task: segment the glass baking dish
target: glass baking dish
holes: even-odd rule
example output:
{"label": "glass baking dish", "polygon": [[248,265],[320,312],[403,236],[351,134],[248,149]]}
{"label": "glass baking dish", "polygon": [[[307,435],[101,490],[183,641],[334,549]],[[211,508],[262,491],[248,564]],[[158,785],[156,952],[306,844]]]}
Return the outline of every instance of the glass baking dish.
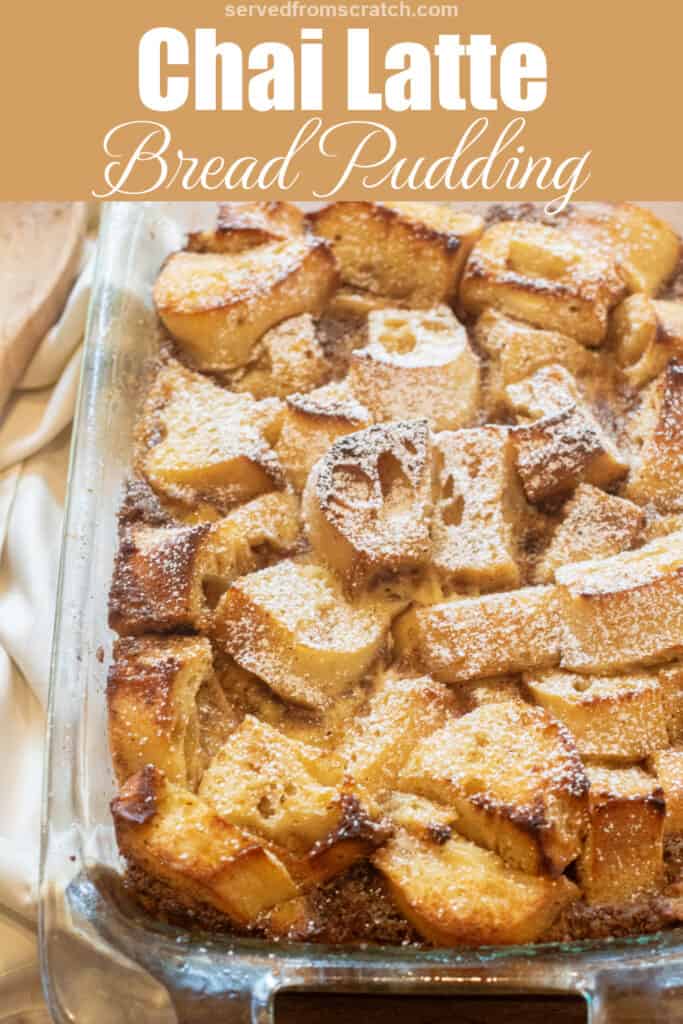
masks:
{"label": "glass baking dish", "polygon": [[415,951],[398,948],[332,949],[310,944],[281,945],[187,934],[152,920],[127,903],[119,883],[121,865],[110,821],[109,804],[114,789],[106,743],[105,682],[112,637],[106,625],[107,596],[116,536],[116,518],[122,483],[130,468],[131,428],[143,388],[145,362],[160,342],[151,303],[151,285],[164,257],[181,243],[187,229],[210,224],[214,214],[213,204],[118,203],[105,207],[87,337],[72,454],[53,651],[41,872],[40,933],[43,979],[50,1010],[56,1022],[84,1024],[159,1024],[212,1022],[266,1024],[273,1019],[274,994],[289,989],[341,992],[450,994],[515,992],[578,994],[587,998],[590,1024],[608,1021],[683,1021],[683,928],[632,940],[460,951]]}

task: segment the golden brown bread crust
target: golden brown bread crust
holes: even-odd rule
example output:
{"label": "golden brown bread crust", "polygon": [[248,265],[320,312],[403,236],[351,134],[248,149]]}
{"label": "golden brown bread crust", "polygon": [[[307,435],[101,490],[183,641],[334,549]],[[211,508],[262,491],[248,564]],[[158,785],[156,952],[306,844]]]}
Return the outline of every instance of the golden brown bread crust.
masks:
{"label": "golden brown bread crust", "polygon": [[675,231],[665,222],[648,209],[626,202],[608,207],[595,217],[576,216],[569,229],[590,241],[614,247],[617,265],[620,275],[630,292],[653,295],[668,281],[678,264],[681,251],[681,242]]}
{"label": "golden brown bread crust", "polygon": [[562,366],[551,364],[538,370],[531,376],[506,388],[506,396],[509,407],[516,414],[518,425],[512,429],[511,435],[516,451],[516,464],[527,498],[533,503],[571,493],[581,481],[605,488],[613,485],[628,473],[628,465],[617,449],[615,443],[599,422],[570,374]]}
{"label": "golden brown bread crust", "polygon": [[283,699],[308,708],[324,709],[349,687],[363,678],[376,659],[385,641],[392,618],[405,606],[405,600],[378,592],[349,599],[331,570],[304,560],[291,559],[239,579],[229,588],[216,609],[214,635],[217,645],[245,669],[259,676]]}
{"label": "golden brown bread crust", "polygon": [[443,302],[450,303],[454,300],[459,278],[473,242],[481,232],[484,223],[478,216],[458,213],[441,204],[340,202],[326,207],[310,216],[313,231],[328,240],[337,257],[343,282],[379,295],[390,296],[418,308],[429,308]]}
{"label": "golden brown bread crust", "polygon": [[297,492],[303,491],[310,472],[314,465],[328,450],[337,439],[361,430],[372,423],[372,415],[355,397],[343,382],[330,384],[305,394],[294,393],[287,398],[282,426],[276,447],[277,454],[288,480]]}
{"label": "golden brown bread crust", "polygon": [[298,887],[275,851],[256,837],[227,823],[206,804],[188,791],[173,785],[154,766],[147,766],[128,780],[111,806],[119,847],[130,862],[173,885],[179,903],[189,908],[209,902],[238,924],[244,926],[256,921],[260,914],[278,903],[297,896]]}
{"label": "golden brown bread crust", "polygon": [[526,321],[537,327],[569,334],[588,346],[600,346],[607,333],[609,311],[625,293],[625,287],[617,272],[615,258],[606,247],[582,245],[580,240],[574,241],[568,233],[546,225],[518,222],[501,222],[489,227],[471,253],[464,272],[460,290],[460,300],[468,313],[478,314],[490,306],[509,316]]}
{"label": "golden brown bread crust", "polygon": [[342,762],[305,743],[284,736],[276,729],[251,716],[246,716],[225,747],[209,762],[197,792],[226,820],[265,839],[287,853],[285,858],[290,871],[302,887],[307,888],[345,870],[356,860],[368,855],[391,834],[390,826],[381,817],[371,800],[345,776]]}
{"label": "golden brown bread crust", "polygon": [[193,252],[234,253],[263,244],[303,234],[305,230],[305,218],[300,209],[292,204],[278,201],[248,203],[223,203],[219,205],[215,231],[196,231],[189,234],[186,248]]}
{"label": "golden brown bread crust", "polygon": [[607,487],[625,476],[628,470],[626,463],[620,460],[613,447],[577,407],[572,407],[514,430],[512,436],[517,452],[517,467],[528,499],[533,503],[563,496],[571,492],[580,481]]}
{"label": "golden brown bread crust", "polygon": [[683,750],[679,747],[659,750],[648,758],[646,765],[649,772],[655,776],[662,790],[666,813],[664,825],[664,835],[679,835],[683,830]]}
{"label": "golden brown bread crust", "polygon": [[340,753],[354,781],[377,797],[389,795],[395,788],[397,776],[418,741],[433,734],[451,718],[459,713],[456,697],[448,688],[426,677],[405,677],[389,672],[376,680],[363,713],[358,719],[355,729],[343,738],[340,747]]}
{"label": "golden brown bread crust", "polygon": [[683,633],[680,628],[683,617],[683,532],[668,535],[650,542],[642,548],[607,558],[563,567],[556,572],[561,613],[561,663],[563,668],[594,674],[622,671],[632,664],[660,664],[678,657],[683,653]]}
{"label": "golden brown bread crust", "polygon": [[[335,204],[309,220],[287,203],[225,204],[216,229],[196,235],[162,270],[158,292],[178,345],[166,344],[138,430],[137,471],[125,494],[110,606],[118,641],[108,687],[110,742],[120,793],[113,809],[120,846],[143,904],[214,928],[275,938],[475,945],[646,931],[680,918],[683,701],[681,630],[680,465],[676,433],[680,295],[658,293],[680,250],[667,226],[627,203],[585,216],[579,208],[550,223],[523,208],[499,209],[482,223],[439,204]],[[461,326],[442,301],[479,315]],[[404,429],[405,411],[419,413],[420,436]],[[330,236],[327,244],[309,234],[314,220]],[[303,493],[309,536],[303,534],[298,492]]]}
{"label": "golden brown bread crust", "polygon": [[285,398],[295,392],[306,392],[323,385],[329,380],[331,368],[318,339],[315,321],[309,313],[289,318],[267,331],[258,344],[258,353],[254,361],[230,376],[231,387],[237,392],[248,392],[258,399],[273,397]]}
{"label": "golden brown bread crust", "polygon": [[282,404],[276,399],[255,400],[250,394],[237,394],[219,386],[208,377],[192,371],[174,359],[169,359],[160,366],[154,379],[138,430],[137,467],[160,497],[193,508],[204,503],[224,512],[235,504],[285,486],[282,470],[272,446],[278,435],[282,418]]}
{"label": "golden brown bread crust", "polygon": [[419,665],[441,682],[456,683],[522,671],[532,665],[547,667],[557,664],[560,658],[560,627],[557,588],[548,587],[528,587],[506,593],[487,594],[480,597],[458,597],[424,607],[414,606],[397,620],[394,627],[394,638],[398,655],[409,663]]}
{"label": "golden brown bread crust", "polygon": [[202,610],[201,596],[193,584],[193,570],[201,543],[211,528],[209,523],[192,526],[160,528],[141,526],[125,528],[120,538],[109,597],[109,623],[111,628],[122,634],[189,629],[198,623]]}
{"label": "golden brown bread crust", "polygon": [[674,360],[670,361],[660,376],[651,386],[650,394],[646,397],[643,415],[645,426],[641,451],[626,489],[627,496],[640,503],[653,505],[659,512],[668,513],[683,511],[683,488],[681,482],[683,471],[683,361]]}
{"label": "golden brown bread crust", "polygon": [[530,942],[539,938],[563,908],[579,895],[576,887],[564,877],[557,879],[530,876],[507,866],[493,853],[459,837],[451,837],[444,843],[428,843],[404,832],[400,833],[374,856],[374,863],[385,876],[394,902],[424,939],[438,946],[471,946]]}
{"label": "golden brown bread crust", "polygon": [[549,583],[554,581],[556,570],[563,565],[595,558],[607,557],[634,547],[642,537],[646,520],[645,512],[637,505],[622,498],[607,493],[589,484],[580,484],[562,510],[562,518],[553,533],[549,543],[535,567],[533,578],[534,583]]}
{"label": "golden brown bread crust", "polygon": [[223,373],[244,365],[250,361],[256,341],[269,329],[283,320],[307,312],[320,314],[338,282],[334,256],[328,246],[318,238],[302,237],[272,243],[235,253],[181,252],[171,256],[162,269],[154,288],[154,300],[159,315],[166,328],[197,367],[205,371]]}
{"label": "golden brown bread crust", "polygon": [[577,857],[585,828],[588,782],[571,733],[548,713],[520,702],[483,705],[444,726],[440,731],[417,744],[413,754],[398,777],[400,789],[422,795],[454,810],[457,830],[475,842],[498,853],[506,862],[528,873],[558,875]]}
{"label": "golden brown bread crust", "polygon": [[683,303],[669,300],[655,300],[642,293],[630,295],[615,311],[611,321],[610,329],[617,360],[624,369],[624,377],[633,388],[641,388],[662,371],[669,360],[683,355]]}
{"label": "golden brown bread crust", "polygon": [[213,521],[183,526],[174,525],[150,526],[144,523],[123,524],[114,569],[109,599],[109,624],[121,635],[206,629],[210,625],[214,604],[236,577],[267,564],[272,557],[294,551],[299,539],[298,501],[293,495],[283,492],[274,492],[248,502],[225,517]]}
{"label": "golden brown bread crust", "polygon": [[120,785],[146,765],[154,764],[170,781],[194,789],[203,771],[204,756],[200,746],[197,700],[200,688],[210,682],[213,674],[211,645],[204,637],[133,637],[118,639],[114,651],[114,659],[108,673],[107,694],[110,747],[116,775]]}
{"label": "golden brown bread crust", "polygon": [[599,355],[586,348],[572,337],[558,332],[536,328],[522,321],[512,319],[491,308],[487,308],[478,318],[474,327],[474,340],[488,358],[484,385],[486,406],[490,415],[502,414],[507,406],[505,389],[531,375],[544,366],[555,364],[563,367],[579,380],[587,382],[599,372]]}
{"label": "golden brown bread crust", "polygon": [[663,837],[665,804],[663,791],[656,781],[637,768],[619,769],[597,767],[588,769],[590,781],[589,809],[590,823],[585,845],[576,867],[588,903],[603,904],[623,903],[648,891],[656,891],[664,876]]}
{"label": "golden brown bread crust", "polygon": [[575,740],[582,757],[618,763],[635,763],[668,744],[664,689],[655,675],[644,671],[612,676],[583,675],[552,670],[547,672],[525,674],[525,684],[532,699],[549,711],[567,726]]}

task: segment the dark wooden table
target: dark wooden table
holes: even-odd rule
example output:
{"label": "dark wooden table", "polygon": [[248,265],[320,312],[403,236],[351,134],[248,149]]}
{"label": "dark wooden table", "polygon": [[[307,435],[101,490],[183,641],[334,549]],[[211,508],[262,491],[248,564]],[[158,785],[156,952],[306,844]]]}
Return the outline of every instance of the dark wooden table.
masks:
{"label": "dark wooden table", "polygon": [[276,999],[276,1024],[585,1024],[586,1016],[585,1003],[579,999],[562,999],[542,997],[506,998],[472,997],[468,998],[359,996],[324,996],[311,993],[299,994],[284,994]]}

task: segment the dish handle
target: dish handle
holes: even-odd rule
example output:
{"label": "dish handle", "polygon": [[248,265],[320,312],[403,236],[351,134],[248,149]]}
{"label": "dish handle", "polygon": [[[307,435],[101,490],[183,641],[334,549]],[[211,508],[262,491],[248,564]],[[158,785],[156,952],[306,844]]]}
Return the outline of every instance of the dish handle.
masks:
{"label": "dish handle", "polygon": [[279,986],[272,973],[259,972],[247,970],[236,971],[227,986],[223,978],[219,992],[215,993],[195,987],[174,986],[169,993],[179,1024],[236,1024],[274,1024],[274,999]]}
{"label": "dish handle", "polygon": [[599,970],[595,976],[590,989],[586,994],[588,1005],[588,1024],[641,1024],[646,1021],[661,1024],[679,1024],[683,1019],[683,964],[680,970],[673,970],[669,963],[666,967],[638,968],[634,967]]}

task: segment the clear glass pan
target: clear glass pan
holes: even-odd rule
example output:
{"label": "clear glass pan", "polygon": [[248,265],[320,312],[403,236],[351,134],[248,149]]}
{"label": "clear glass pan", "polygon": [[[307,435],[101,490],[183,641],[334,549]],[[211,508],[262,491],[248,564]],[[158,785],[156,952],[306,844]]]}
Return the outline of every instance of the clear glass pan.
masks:
{"label": "clear glass pan", "polygon": [[[106,744],[105,679],[112,638],[106,626],[106,603],[116,536],[116,515],[123,481],[129,469],[132,424],[143,391],[144,363],[160,343],[150,300],[150,286],[166,253],[179,246],[187,229],[211,222],[213,206],[190,203],[166,204],[124,203],[106,206],[89,322],[72,457],[53,654],[43,832],[40,929],[43,978],[50,1010],[58,1024],[160,1024],[213,1022],[265,1024],[272,1020],[274,995],[283,989],[445,994],[482,991],[581,994],[588,1000],[590,1022],[683,1021],[683,929],[633,940],[468,951],[342,950],[302,944],[282,946],[256,941],[228,941],[186,934],[152,921],[127,904],[118,883],[120,863],[108,812],[113,786]],[[683,204],[675,204],[681,228]]]}

